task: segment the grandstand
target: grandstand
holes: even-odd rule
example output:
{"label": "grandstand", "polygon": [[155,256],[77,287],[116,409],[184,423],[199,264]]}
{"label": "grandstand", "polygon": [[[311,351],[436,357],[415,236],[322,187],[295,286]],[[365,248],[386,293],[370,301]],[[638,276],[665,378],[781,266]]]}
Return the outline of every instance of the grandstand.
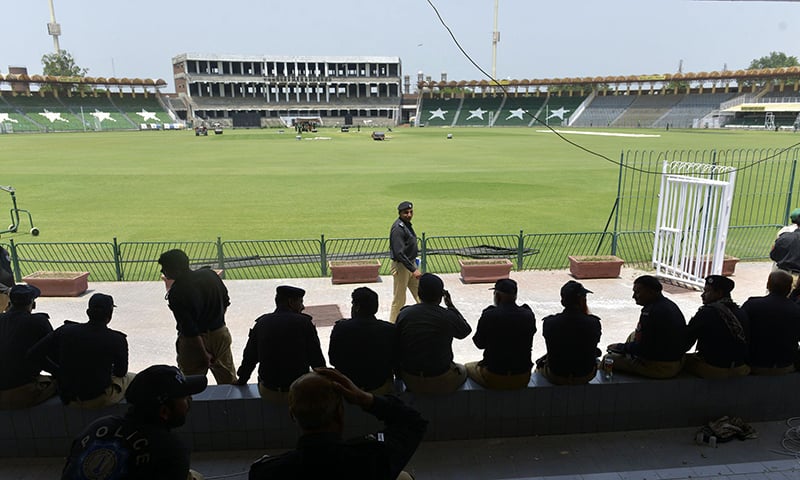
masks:
{"label": "grandstand", "polygon": [[178,101],[170,102],[182,119],[212,120],[226,126],[245,127],[290,126],[293,118],[309,116],[319,117],[325,125],[397,125],[400,114],[402,97],[401,80],[401,63],[399,57],[261,56],[248,56],[201,54],[182,54],[172,58]]}
{"label": "grandstand", "polygon": [[[41,92],[30,95],[14,95],[3,92],[0,96],[0,124],[4,132],[58,132],[83,131],[125,130],[161,128],[165,125],[170,125],[175,121],[155,96],[145,97],[140,94],[108,94],[61,97],[50,92]],[[3,118],[4,113],[9,115]]]}
{"label": "grandstand", "polygon": [[492,125],[493,126],[528,126],[533,116],[536,116],[544,103],[545,97],[529,96],[510,96],[504,99]]}
{"label": "grandstand", "polygon": [[696,119],[702,119],[714,111],[719,109],[721,104],[737,95],[733,93],[691,93],[683,95],[677,103],[663,116],[653,123],[653,127],[690,128],[703,125],[695,125]]}
{"label": "grandstand", "polygon": [[[770,69],[626,76],[515,80],[505,80],[492,84],[486,80],[458,81],[419,81],[418,122],[441,126],[534,126],[539,123],[533,116],[550,126],[646,128],[697,128],[702,127],[799,128],[800,122],[800,67]],[[470,112],[494,113],[489,121],[478,117]],[[519,113],[524,113],[527,122],[520,122]],[[428,116],[435,111],[440,116],[432,119]],[[441,118],[445,109],[450,117]]]}
{"label": "grandstand", "polygon": [[598,96],[594,98],[579,117],[572,122],[572,126],[593,127],[604,127],[611,126],[626,110],[631,104],[635,98],[633,95],[613,95],[611,96]]}
{"label": "grandstand", "polygon": [[633,95],[633,100],[625,111],[612,122],[610,126],[619,127],[634,127],[638,128],[651,126],[657,121],[668,114],[669,111],[680,101],[681,97],[674,95]]}
{"label": "grandstand", "polygon": [[[25,132],[65,132],[115,130],[130,130],[144,128],[175,128],[174,114],[170,113],[158,90],[166,84],[163,80],[124,79],[83,77],[57,77],[21,74],[9,74],[0,76],[0,133]],[[123,87],[130,91],[124,92]]]}
{"label": "grandstand", "polygon": [[[258,57],[182,54],[173,58],[177,94],[164,95],[158,90],[167,84],[163,80],[41,76],[22,73],[0,74],[0,133],[142,129],[173,127],[182,120],[208,121],[231,127],[288,127],[298,118],[313,118],[324,126],[354,125],[391,126],[414,119],[414,125],[434,127],[534,127],[541,124],[552,126],[643,128],[718,128],[797,129],[800,125],[800,67],[772,69],[629,76],[517,80],[502,81],[495,85],[487,81],[432,81],[419,74],[416,94],[406,93],[410,88],[408,76],[403,77],[399,57]],[[405,79],[405,95],[400,79]]]}
{"label": "grandstand", "polygon": [[[543,110],[538,117],[540,121],[548,125],[552,126],[569,125],[572,118],[587,99],[587,96],[582,95],[578,96],[557,96],[549,96]],[[531,122],[531,126],[536,126],[537,122],[535,120]]]}
{"label": "grandstand", "polygon": [[464,97],[456,121],[456,126],[491,126],[494,118],[496,118],[503,102],[503,96],[491,96],[482,98]]}

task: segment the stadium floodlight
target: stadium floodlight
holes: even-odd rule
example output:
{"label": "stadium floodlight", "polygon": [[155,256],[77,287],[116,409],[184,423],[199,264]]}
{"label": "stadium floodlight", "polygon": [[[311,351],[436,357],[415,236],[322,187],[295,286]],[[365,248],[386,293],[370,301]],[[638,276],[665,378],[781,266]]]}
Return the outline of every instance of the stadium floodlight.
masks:
{"label": "stadium floodlight", "polygon": [[494,26],[492,38],[492,80],[497,79],[496,70],[497,46],[500,39],[500,33],[498,29],[498,22],[499,0],[495,0],[494,13]]}
{"label": "stadium floodlight", "polygon": [[60,55],[60,47],[58,38],[61,34],[61,26],[56,22],[54,9],[53,0],[49,0],[50,16],[50,21],[47,25],[48,30],[48,34],[52,36],[53,38],[55,53]]}

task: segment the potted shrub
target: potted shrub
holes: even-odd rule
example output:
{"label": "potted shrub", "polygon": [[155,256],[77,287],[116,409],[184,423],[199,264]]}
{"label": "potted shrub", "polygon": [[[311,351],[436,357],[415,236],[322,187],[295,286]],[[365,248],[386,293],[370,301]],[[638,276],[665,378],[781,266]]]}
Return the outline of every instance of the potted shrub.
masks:
{"label": "potted shrub", "polygon": [[379,271],[381,264],[379,260],[375,259],[365,259],[361,260],[351,260],[329,261],[329,267],[331,272],[332,284],[361,283],[370,283],[379,281]]}
{"label": "potted shrub", "polygon": [[[721,275],[726,276],[730,276],[734,274],[736,264],[737,264],[740,259],[736,257],[725,255],[723,259],[723,264],[722,268]],[[711,272],[711,259],[707,257],[703,257],[702,262],[701,271]],[[694,270],[695,263],[693,259],[692,264],[692,270]]]}
{"label": "potted shrub", "polygon": [[71,272],[38,271],[23,277],[23,281],[40,289],[42,297],[69,296],[78,296],[84,293],[88,288],[88,280],[89,272]]}
{"label": "potted shrub", "polygon": [[513,264],[507,259],[459,259],[459,263],[461,270],[461,276],[464,283],[486,283],[495,282],[500,279],[508,278]]}
{"label": "potted shrub", "polygon": [[613,255],[599,255],[595,256],[568,256],[570,264],[570,273],[577,279],[602,278],[615,278],[620,276],[621,268],[624,262],[621,258]]}

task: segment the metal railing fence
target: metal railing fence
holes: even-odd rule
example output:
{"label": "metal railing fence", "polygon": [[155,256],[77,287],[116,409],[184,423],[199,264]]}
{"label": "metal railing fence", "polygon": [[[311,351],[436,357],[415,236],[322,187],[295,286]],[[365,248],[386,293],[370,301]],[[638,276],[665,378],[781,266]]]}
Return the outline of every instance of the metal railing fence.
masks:
{"label": "metal railing fence", "polygon": [[[118,242],[116,238],[111,242],[59,243],[20,243],[12,241],[3,245],[10,252],[17,281],[37,271],[89,271],[91,281],[157,281],[160,277],[159,255],[167,250],[179,248],[186,252],[194,269],[205,266],[224,269],[228,279],[254,279],[323,277],[329,275],[328,262],[339,260],[376,259],[381,262],[380,274],[388,275],[391,265],[388,238],[345,238],[327,239],[322,235],[320,239],[290,240],[257,240],[158,242]],[[435,273],[452,273],[460,271],[459,259],[509,259],[517,270],[566,268],[568,255],[610,254],[611,234],[602,232],[557,233],[551,234],[526,234],[520,230],[519,234],[495,234],[464,236],[421,236],[419,244],[423,271]]]}
{"label": "metal railing fence", "polygon": [[[655,224],[663,161],[674,161],[728,165],[738,169],[727,242],[726,254],[745,260],[766,260],[776,232],[784,223],[794,205],[794,192],[800,188],[800,177],[796,173],[800,148],[765,149],[650,151],[621,151],[617,195],[603,232],[493,234],[420,237],[420,256],[423,272],[450,273],[459,271],[459,258],[507,258],[517,270],[567,268],[567,255],[617,255],[633,266],[649,269],[651,264]],[[10,253],[17,280],[36,271],[89,271],[92,281],[153,281],[160,277],[158,258],[162,252],[179,247],[187,252],[194,267],[207,266],[224,269],[228,279],[323,277],[329,275],[328,262],[338,260],[375,259],[381,261],[380,274],[389,274],[391,266],[388,237],[326,239],[322,234],[319,239],[203,241],[157,242],[99,242],[16,243],[12,240],[4,245]]]}

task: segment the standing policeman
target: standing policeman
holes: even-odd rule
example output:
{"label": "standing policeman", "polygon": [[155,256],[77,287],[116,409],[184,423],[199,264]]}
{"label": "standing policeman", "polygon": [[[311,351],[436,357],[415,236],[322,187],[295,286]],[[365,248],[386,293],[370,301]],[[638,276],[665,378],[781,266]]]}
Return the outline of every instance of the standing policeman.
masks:
{"label": "standing policeman", "polygon": [[406,304],[406,288],[410,291],[416,302],[420,302],[418,295],[419,280],[421,273],[417,267],[416,260],[418,254],[417,237],[410,222],[413,216],[413,204],[407,200],[398,205],[398,213],[399,217],[393,224],[390,231],[390,253],[392,261],[391,270],[393,278],[393,299],[390,312],[389,321],[394,323],[401,308]]}

